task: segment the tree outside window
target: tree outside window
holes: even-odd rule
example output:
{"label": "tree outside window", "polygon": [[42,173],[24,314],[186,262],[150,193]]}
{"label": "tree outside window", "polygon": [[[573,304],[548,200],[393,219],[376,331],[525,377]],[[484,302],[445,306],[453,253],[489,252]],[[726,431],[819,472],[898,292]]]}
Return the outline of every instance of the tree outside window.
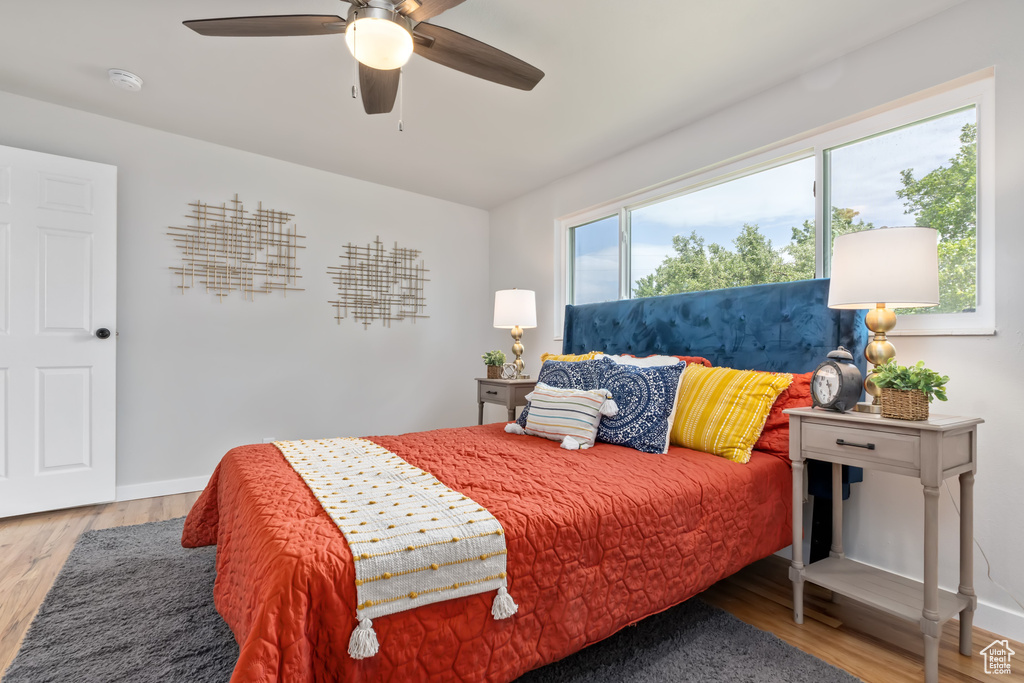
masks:
{"label": "tree outside window", "polygon": [[[915,225],[935,228],[939,232],[940,306],[906,311],[948,313],[973,311],[977,301],[977,129],[975,108],[971,107],[825,151],[828,172],[826,179],[833,202],[829,212],[829,237],[881,226]],[[730,231],[704,224],[672,235],[670,247],[653,271],[635,278],[632,291],[635,297],[640,297],[814,278],[815,274],[815,234],[812,205],[795,198],[789,213],[805,212],[808,217],[789,228],[788,239],[779,239],[779,220],[788,210],[778,204],[780,190],[774,187],[767,192],[747,191],[743,196],[750,205],[750,214],[766,216],[770,230],[763,229],[764,220],[749,220],[733,227],[731,240],[716,239],[715,235]],[[727,183],[746,182],[745,187],[756,187],[760,175],[772,187],[771,169]],[[699,195],[715,190],[717,186],[683,196],[695,213],[700,213]],[[634,269],[637,273],[637,231],[633,228]],[[795,162],[790,170],[807,174]],[[800,176],[799,182],[809,188],[810,182]]]}

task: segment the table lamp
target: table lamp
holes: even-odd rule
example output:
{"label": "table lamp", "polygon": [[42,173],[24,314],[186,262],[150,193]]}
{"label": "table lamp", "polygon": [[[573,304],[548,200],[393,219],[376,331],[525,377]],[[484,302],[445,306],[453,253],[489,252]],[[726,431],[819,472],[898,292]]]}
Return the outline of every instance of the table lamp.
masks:
{"label": "table lamp", "polygon": [[523,333],[523,328],[536,328],[536,313],[535,292],[531,290],[510,289],[495,291],[493,327],[501,329],[510,329],[514,342],[512,350],[515,356],[516,379],[523,378],[524,363],[521,357],[525,349],[520,341]]}
{"label": "table lamp", "polygon": [[[840,235],[834,239],[828,306],[835,309],[870,309],[866,316],[867,327],[875,335],[865,348],[865,358],[875,367],[895,356],[895,348],[885,335],[896,326],[895,308],[929,307],[939,304],[937,233],[935,229],[923,227],[884,227]],[[874,385],[870,371],[864,381],[865,390],[873,399],[868,403],[859,403],[856,409],[862,412],[880,413],[880,388]]]}

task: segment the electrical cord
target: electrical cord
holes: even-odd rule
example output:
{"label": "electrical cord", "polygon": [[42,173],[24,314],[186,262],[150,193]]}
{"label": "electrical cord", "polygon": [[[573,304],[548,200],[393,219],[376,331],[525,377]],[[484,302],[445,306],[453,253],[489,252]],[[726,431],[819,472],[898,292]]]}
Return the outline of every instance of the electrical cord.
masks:
{"label": "electrical cord", "polygon": [[[974,537],[974,542],[981,554],[986,564],[986,574],[990,582],[1002,590],[1024,611],[1024,605],[1020,599],[1010,590],[1001,584],[992,577],[992,569],[991,564],[983,548],[978,540]],[[942,481],[950,497],[950,499],[959,518],[961,515],[960,508],[955,499],[947,481]]]}

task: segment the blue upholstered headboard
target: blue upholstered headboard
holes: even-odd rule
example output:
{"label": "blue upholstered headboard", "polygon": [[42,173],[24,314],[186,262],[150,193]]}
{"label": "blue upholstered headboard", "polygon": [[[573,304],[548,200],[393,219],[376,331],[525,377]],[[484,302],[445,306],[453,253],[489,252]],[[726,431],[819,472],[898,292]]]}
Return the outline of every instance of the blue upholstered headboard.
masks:
{"label": "blue upholstered headboard", "polygon": [[795,282],[761,285],[592,304],[566,306],[562,353],[583,353],[595,350],[614,354],[627,353],[639,356],[654,354],[705,356],[715,365],[734,368],[790,372],[809,372],[840,344],[850,350],[862,372],[866,370],[863,352],[868,336],[863,311],[837,310],[827,308],[829,279],[817,279]]}

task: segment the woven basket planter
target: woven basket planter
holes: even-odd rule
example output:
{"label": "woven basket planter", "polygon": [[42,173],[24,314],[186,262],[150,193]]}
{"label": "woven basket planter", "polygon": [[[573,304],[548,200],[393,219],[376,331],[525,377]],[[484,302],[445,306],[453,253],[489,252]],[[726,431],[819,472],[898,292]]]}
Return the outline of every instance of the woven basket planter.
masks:
{"label": "woven basket planter", "polygon": [[501,366],[497,366],[487,365],[487,379],[501,379],[502,375],[503,367]]}
{"label": "woven basket planter", "polygon": [[881,417],[908,420],[926,420],[929,416],[929,402],[924,392],[913,390],[901,390],[889,388],[882,388],[881,399]]}

